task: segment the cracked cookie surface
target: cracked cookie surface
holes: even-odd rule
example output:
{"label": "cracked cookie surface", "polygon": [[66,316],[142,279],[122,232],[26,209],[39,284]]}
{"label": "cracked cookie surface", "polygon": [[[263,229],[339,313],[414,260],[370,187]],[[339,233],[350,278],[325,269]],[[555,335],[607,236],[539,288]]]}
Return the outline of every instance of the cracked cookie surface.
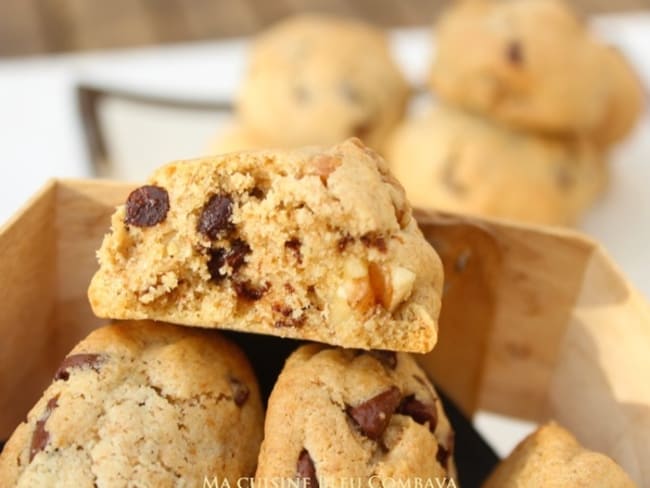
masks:
{"label": "cracked cookie surface", "polygon": [[455,476],[453,453],[453,432],[434,389],[413,358],[408,354],[383,351],[365,352],[310,344],[300,348],[290,356],[270,396],[265,423],[265,436],[260,453],[256,475],[257,480],[284,478],[289,480],[307,478],[310,486],[346,486],[364,486],[373,478],[372,486],[381,486],[381,480],[392,481],[419,478],[424,485],[428,478],[435,486],[435,481]]}
{"label": "cracked cookie surface", "polygon": [[538,487],[553,488],[576,487],[612,488],[634,488],[636,485],[614,461],[605,455],[584,449],[568,431],[553,422],[549,422],[524,439],[506,459],[500,463],[485,483],[482,488],[517,488]]}
{"label": "cracked cookie surface", "polygon": [[607,180],[607,167],[600,151],[588,141],[579,139],[565,140],[520,132],[457,109],[446,106],[438,106],[420,118],[409,120],[397,129],[388,145],[387,154],[393,172],[405,187],[408,197],[416,206],[479,215],[511,219],[543,224],[563,225],[575,223],[582,214],[601,195]]}
{"label": "cracked cookie surface", "polygon": [[[132,197],[112,216],[112,233],[106,236],[99,252],[100,269],[93,278],[88,292],[91,304],[97,316],[120,319],[152,319],[187,325],[222,328],[311,340],[349,347],[427,352],[435,346],[443,272],[439,258],[418,229],[403,190],[389,172],[385,161],[355,138],[328,149],[306,148],[296,150],[244,152],[169,164],[155,172],[138,199]],[[128,222],[130,215],[141,215],[146,226]],[[146,206],[144,210],[130,209],[132,203]]]}
{"label": "cracked cookie surface", "polygon": [[126,322],[97,329],[74,348],[58,369],[52,383],[10,438],[0,458],[0,485],[21,487],[52,486],[107,487],[128,486],[137,481],[138,486],[176,487],[201,485],[205,476],[227,479],[234,484],[239,477],[250,476],[254,473],[262,432],[263,412],[257,385],[252,370],[242,352],[215,332],[147,322]]}

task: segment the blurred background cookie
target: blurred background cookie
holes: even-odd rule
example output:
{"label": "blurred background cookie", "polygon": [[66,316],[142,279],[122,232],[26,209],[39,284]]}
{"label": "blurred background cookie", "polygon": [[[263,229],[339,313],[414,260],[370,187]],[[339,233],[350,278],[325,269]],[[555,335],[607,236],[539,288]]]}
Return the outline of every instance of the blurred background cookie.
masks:
{"label": "blurred background cookie", "polygon": [[371,147],[379,149],[386,136],[403,115],[409,91],[407,84],[391,56],[385,35],[381,30],[363,22],[319,15],[302,15],[285,20],[260,35],[254,43],[249,60],[249,67],[240,89],[236,110],[241,124],[273,147],[290,147],[315,144],[326,145],[337,143],[351,136],[358,137]]}
{"label": "blurred background cookie", "polygon": [[[621,90],[627,89],[616,77],[610,78],[603,65],[602,47],[566,4],[559,0],[468,0],[454,4],[441,18],[436,27],[437,50],[430,79],[433,90],[443,99],[517,128],[563,134],[593,134],[605,124],[612,111]],[[620,138],[631,125],[629,121],[612,130],[607,140]],[[624,65],[625,61],[619,58],[618,65]],[[627,66],[618,66],[624,73]]]}
{"label": "blurred background cookie", "polygon": [[586,141],[555,139],[513,130],[481,117],[447,106],[438,106],[423,116],[405,122],[397,129],[388,146],[387,157],[391,163],[393,172],[402,183],[410,200],[415,206],[547,224],[566,224],[574,222],[601,192],[606,181],[606,167],[600,153]]}

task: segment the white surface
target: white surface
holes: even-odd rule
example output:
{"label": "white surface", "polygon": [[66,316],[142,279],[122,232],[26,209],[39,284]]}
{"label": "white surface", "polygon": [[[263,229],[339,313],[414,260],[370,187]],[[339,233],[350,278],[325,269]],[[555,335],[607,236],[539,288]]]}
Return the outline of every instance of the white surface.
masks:
{"label": "white surface", "polygon": [[[72,55],[24,60],[0,60],[0,152],[2,156],[0,182],[0,222],[4,222],[21,204],[49,178],[54,176],[81,177],[91,175],[76,106],[75,87],[80,81],[151,94],[190,99],[225,99],[233,96],[244,68],[246,41],[235,40],[80,55]],[[603,243],[629,277],[646,296],[650,296],[650,264],[647,249],[650,244],[650,117],[648,112],[633,137],[617,149],[612,166],[612,182],[609,193],[585,219],[582,229]],[[593,23],[604,37],[620,47],[635,64],[646,86],[650,86],[650,13],[597,18]],[[393,48],[408,78],[416,85],[424,82],[430,58],[430,33],[428,29],[417,29],[392,32]],[[505,454],[531,429],[533,425],[480,412],[474,422],[501,455]],[[109,112],[119,122],[120,111]],[[161,162],[169,158],[161,154]]]}

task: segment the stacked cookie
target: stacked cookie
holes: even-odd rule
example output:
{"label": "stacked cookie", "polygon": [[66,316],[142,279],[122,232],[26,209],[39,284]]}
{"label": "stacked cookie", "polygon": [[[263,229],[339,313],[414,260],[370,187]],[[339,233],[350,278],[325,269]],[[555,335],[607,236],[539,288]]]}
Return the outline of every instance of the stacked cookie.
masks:
{"label": "stacked cookie", "polygon": [[[428,352],[436,345],[443,271],[438,256],[419,231],[401,186],[389,173],[385,161],[355,138],[328,149],[245,152],[169,164],[154,173],[148,184],[133,191],[112,217],[112,228],[98,252],[100,267],[89,287],[90,305],[99,317],[126,320],[95,331],[64,360],[50,386],[9,440],[0,459],[0,486],[204,486],[205,482],[239,486],[238,479],[256,476],[259,483],[299,480],[314,487],[323,482],[336,486],[414,478],[445,486],[454,478],[453,433],[430,381],[407,351]],[[272,392],[265,419],[255,378],[244,354],[213,329],[227,329],[321,342],[304,345],[291,355]],[[275,352],[271,350],[256,359],[261,369]]]}
{"label": "stacked cookie", "polygon": [[279,23],[260,35],[254,42],[249,55],[249,65],[238,96],[235,123],[217,138],[210,149],[211,153],[271,147],[288,148],[314,144],[333,145],[349,137],[357,137],[372,148],[380,150],[386,138],[403,116],[409,92],[407,84],[391,56],[385,35],[380,29],[359,21],[313,14],[293,17]]}
{"label": "stacked cookie", "polygon": [[550,224],[569,224],[575,222],[601,192],[607,179],[606,153],[609,148],[629,133],[640,113],[643,96],[640,84],[624,58],[612,48],[599,43],[562,0],[468,0],[455,3],[440,19],[436,27],[436,53],[429,84],[443,104],[418,119],[408,121],[398,128],[387,152],[395,172],[415,205]]}

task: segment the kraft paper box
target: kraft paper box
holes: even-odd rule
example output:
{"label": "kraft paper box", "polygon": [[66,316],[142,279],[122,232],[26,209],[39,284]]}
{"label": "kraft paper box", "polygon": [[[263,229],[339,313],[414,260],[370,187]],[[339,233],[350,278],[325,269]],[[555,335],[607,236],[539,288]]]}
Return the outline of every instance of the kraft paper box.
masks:
{"label": "kraft paper box", "polygon": [[[416,215],[423,231],[445,263],[445,284],[439,342],[433,353],[420,357],[424,367],[469,417],[479,409],[536,421],[554,418],[567,427],[587,446],[614,457],[640,486],[650,486],[650,308],[597,244],[571,231],[522,226],[458,216],[420,212]],[[0,232],[0,413],[0,439],[7,438],[48,384],[60,361],[78,340],[105,321],[93,317],[85,295],[89,280],[97,267],[95,252],[109,227],[109,217],[116,205],[124,202],[133,185],[102,181],[54,181],[37,194]]]}

